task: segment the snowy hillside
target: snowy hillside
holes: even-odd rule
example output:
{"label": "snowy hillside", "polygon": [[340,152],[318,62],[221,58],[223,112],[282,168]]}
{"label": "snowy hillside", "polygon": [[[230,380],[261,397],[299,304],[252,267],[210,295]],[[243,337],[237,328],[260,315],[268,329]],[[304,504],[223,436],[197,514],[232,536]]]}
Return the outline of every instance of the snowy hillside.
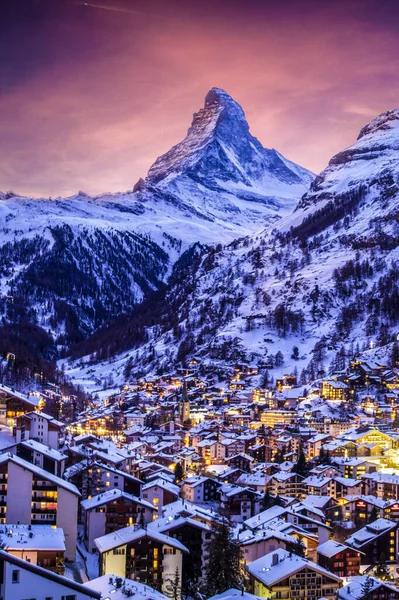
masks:
{"label": "snowy hillside", "polygon": [[22,198],[10,192],[0,194],[0,314],[8,321],[22,320],[36,323],[52,333],[58,344],[69,345],[78,342],[106,322],[129,310],[146,295],[161,288],[167,279],[176,260],[196,241],[209,246],[220,240],[225,244],[236,238],[251,234],[291,211],[298,199],[308,188],[313,178],[312,174],[285,159],[274,150],[267,150],[251,135],[241,107],[222,90],[212,89],[206,97],[205,107],[196,113],[186,139],[156,161],[145,180],[141,180],[131,192],[103,195],[93,198],[81,192],[70,198],[42,199]]}
{"label": "snowy hillside", "polygon": [[[273,375],[296,370],[304,381],[328,370],[331,364],[341,367],[346,356],[373,347],[388,352],[399,331],[399,112],[390,111],[378,117],[362,130],[356,143],[333,158],[326,170],[318,176],[294,213],[260,234],[214,248],[172,277],[171,284],[163,299],[157,323],[146,330],[146,334],[132,351],[128,336],[121,336],[119,345],[111,346],[111,354],[117,354],[115,362],[105,368],[120,382],[125,376],[170,370],[170,366],[197,354],[222,363],[245,360],[256,362]],[[76,362],[72,367],[74,376],[100,381],[104,364],[77,367]]]}

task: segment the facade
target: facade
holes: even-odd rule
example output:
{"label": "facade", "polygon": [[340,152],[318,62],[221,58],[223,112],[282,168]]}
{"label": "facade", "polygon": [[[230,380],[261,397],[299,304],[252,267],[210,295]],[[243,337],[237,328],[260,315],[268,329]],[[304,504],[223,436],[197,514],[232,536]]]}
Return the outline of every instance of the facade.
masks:
{"label": "facade", "polygon": [[8,454],[0,456],[0,516],[1,524],[10,524],[19,523],[37,525],[41,524],[52,525],[63,529],[65,537],[66,552],[65,556],[69,560],[74,560],[76,551],[79,492],[75,486],[31,464],[18,457]]}
{"label": "facade", "polygon": [[359,575],[361,558],[360,552],[333,540],[328,540],[328,541],[318,546],[317,552],[318,554],[318,564],[341,578],[346,578]]}
{"label": "facade", "polygon": [[91,552],[96,552],[96,547],[93,541],[97,538],[112,532],[137,523],[145,525],[152,521],[153,515],[156,509],[153,505],[118,489],[114,489],[85,500],[81,502],[82,512],[82,518],[84,525],[84,541],[87,549]]}
{"label": "facade", "polygon": [[323,598],[330,600],[335,600],[338,591],[342,584],[342,579],[318,565],[285,550],[279,549],[274,552],[270,553],[247,565],[250,578],[252,593],[261,598],[283,598],[287,600],[292,600],[302,597],[308,600],[316,600]]}
{"label": "facade", "polygon": [[381,556],[385,556],[385,561],[395,561],[397,557],[397,532],[398,524],[387,519],[379,518],[356,532],[345,540],[345,543],[351,547],[362,552],[361,560],[361,564],[368,565],[372,565],[376,564],[381,560]]}
{"label": "facade", "polygon": [[16,439],[17,443],[29,440],[30,439],[35,440],[51,448],[58,449],[61,430],[63,429],[63,424],[45,413],[36,411],[38,412],[28,412],[20,416],[16,420]]}
{"label": "facade", "polygon": [[179,571],[181,584],[182,558],[184,553],[188,553],[188,549],[176,539],[153,530],[145,530],[135,526],[131,526],[96,539],[95,544],[100,555],[100,575],[113,573],[120,577],[133,579],[166,592],[168,579],[173,579],[177,568]]}

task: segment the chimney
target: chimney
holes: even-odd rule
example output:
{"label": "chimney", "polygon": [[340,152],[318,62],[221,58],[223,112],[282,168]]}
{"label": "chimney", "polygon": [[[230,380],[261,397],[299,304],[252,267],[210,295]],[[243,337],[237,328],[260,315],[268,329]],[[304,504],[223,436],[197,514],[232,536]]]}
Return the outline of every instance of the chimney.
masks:
{"label": "chimney", "polygon": [[272,556],[272,566],[273,566],[277,565],[279,561],[279,557],[277,553],[274,553]]}

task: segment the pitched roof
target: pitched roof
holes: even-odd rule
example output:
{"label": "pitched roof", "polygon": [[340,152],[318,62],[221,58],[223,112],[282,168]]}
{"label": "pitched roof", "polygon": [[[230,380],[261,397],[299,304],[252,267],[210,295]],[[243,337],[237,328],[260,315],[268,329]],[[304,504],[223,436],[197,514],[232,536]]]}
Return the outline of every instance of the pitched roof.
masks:
{"label": "pitched roof", "polygon": [[94,542],[100,553],[103,553],[123,545],[137,541],[146,537],[159,542],[165,545],[171,546],[184,552],[189,552],[187,548],[179,541],[171,537],[158,532],[153,529],[146,529],[140,528],[135,525],[132,525],[110,533],[95,539]]}

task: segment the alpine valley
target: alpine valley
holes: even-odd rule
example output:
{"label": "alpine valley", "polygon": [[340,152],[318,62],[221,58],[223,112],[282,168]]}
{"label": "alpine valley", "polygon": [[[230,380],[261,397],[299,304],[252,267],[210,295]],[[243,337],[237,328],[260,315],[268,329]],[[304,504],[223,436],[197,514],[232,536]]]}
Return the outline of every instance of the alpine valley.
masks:
{"label": "alpine valley", "polygon": [[214,87],[206,96],[204,106],[194,117],[185,139],[155,161],[145,179],[140,179],[130,192],[90,197],[83,193],[64,199],[31,199],[9,192],[0,195],[0,292],[2,321],[0,351],[4,353],[28,330],[35,332],[29,361],[61,359],[68,374],[91,391],[144,375],[165,373],[197,356],[221,366],[244,362],[257,365],[263,375],[294,372],[305,382],[343,365],[346,356],[367,352],[383,356],[392,352],[399,328],[399,110],[386,111],[363,128],[354,144],[332,158],[327,168],[317,177],[283,157],[278,151],[266,149],[251,135],[243,110],[225,91]]}

